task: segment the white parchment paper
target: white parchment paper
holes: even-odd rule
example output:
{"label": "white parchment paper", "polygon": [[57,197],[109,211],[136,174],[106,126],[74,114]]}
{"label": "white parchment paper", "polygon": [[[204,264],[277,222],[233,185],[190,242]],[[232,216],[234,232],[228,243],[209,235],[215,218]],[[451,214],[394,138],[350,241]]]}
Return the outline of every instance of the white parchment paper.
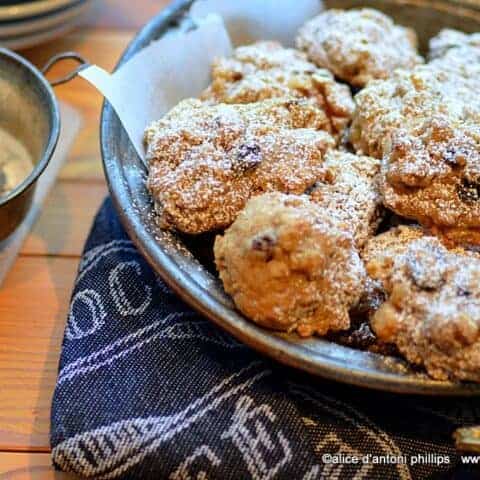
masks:
{"label": "white parchment paper", "polygon": [[80,75],[94,85],[108,100],[114,108],[139,155],[144,159],[143,132],[151,122],[159,119],[182,99],[198,96],[210,83],[211,64],[216,57],[230,55],[233,45],[247,44],[257,40],[277,40],[288,46],[293,45],[296,32],[305,21],[319,13],[322,8],[320,0],[198,0],[192,5],[191,16],[196,28],[187,30],[181,28],[152,43],[132,58],[112,75],[97,66],[91,66],[83,70]]}
{"label": "white parchment paper", "polygon": [[244,45],[260,40],[276,40],[281,42],[284,46],[293,47],[296,34],[299,28],[309,19],[321,12],[321,0],[239,0],[235,1],[223,0],[196,0],[191,9],[192,17],[202,18],[212,13],[216,13],[222,17],[234,45]]}

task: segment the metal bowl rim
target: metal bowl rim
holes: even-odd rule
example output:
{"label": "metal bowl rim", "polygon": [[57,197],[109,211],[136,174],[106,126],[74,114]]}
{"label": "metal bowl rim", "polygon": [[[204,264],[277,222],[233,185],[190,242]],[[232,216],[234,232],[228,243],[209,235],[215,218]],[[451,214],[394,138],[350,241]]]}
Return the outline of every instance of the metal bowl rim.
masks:
{"label": "metal bowl rim", "polygon": [[[214,299],[172,260],[165,253],[152,237],[135,213],[134,209],[128,201],[128,190],[124,183],[121,167],[109,151],[108,140],[111,136],[112,124],[119,121],[110,103],[106,99],[103,104],[100,128],[100,138],[103,166],[113,204],[128,235],[145,259],[181,299],[222,328],[254,349],[285,364],[325,378],[367,388],[406,394],[461,396],[480,396],[480,385],[468,383],[457,383],[437,381],[432,379],[407,376],[374,370],[367,370],[363,367],[339,365],[337,360],[322,356],[320,361],[303,348],[287,342],[269,331],[249,322],[242,329],[238,329],[232,324],[244,318],[237,312],[230,309]],[[194,0],[178,0],[162,11],[145,25],[128,45],[115,68],[115,70],[151,41],[186,9]]]}
{"label": "metal bowl rim", "polygon": [[47,16],[61,9],[67,9],[76,2],[81,1],[87,1],[85,0],[34,0],[17,5],[8,5],[0,6],[0,22],[4,23],[15,22],[19,20],[26,20],[43,16]]}
{"label": "metal bowl rim", "polygon": [[40,71],[26,59],[8,49],[0,47],[0,55],[16,63],[33,75],[41,89],[47,101],[48,109],[48,114],[51,126],[48,136],[46,147],[39,161],[35,164],[33,169],[27,177],[7,195],[0,198],[0,207],[6,204],[21,194],[35,183],[48,165],[58,142],[60,131],[60,117],[58,105],[55,95],[49,83]]}

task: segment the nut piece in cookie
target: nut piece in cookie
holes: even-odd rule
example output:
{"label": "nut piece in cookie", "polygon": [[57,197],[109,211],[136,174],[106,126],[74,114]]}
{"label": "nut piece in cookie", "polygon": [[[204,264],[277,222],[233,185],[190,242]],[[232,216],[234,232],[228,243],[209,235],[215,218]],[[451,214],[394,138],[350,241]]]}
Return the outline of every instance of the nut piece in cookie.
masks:
{"label": "nut piece in cookie", "polygon": [[347,152],[332,150],[326,153],[324,166],[320,177],[316,184],[309,193],[311,200],[323,209],[329,209],[335,217],[337,224],[350,231],[356,242],[358,248],[362,248],[365,243],[376,231],[383,217],[383,207],[379,188],[380,170],[380,161],[371,157],[355,155]]}
{"label": "nut piece in cookie", "polygon": [[320,209],[305,196],[270,193],[251,199],[232,226],[221,236],[217,237],[215,245],[215,260],[225,289],[233,298],[240,311],[260,325],[282,331],[296,331],[302,336],[323,335],[328,332],[348,329],[350,325],[349,310],[358,302],[365,276],[364,266],[357,252],[352,236],[346,231],[338,227],[329,211]]}
{"label": "nut piece in cookie", "polygon": [[324,129],[339,138],[349,123],[354,110],[354,104],[349,87],[336,82],[330,72],[309,62],[305,54],[297,50],[284,48],[277,42],[268,42],[264,41],[247,46],[238,47],[231,57],[215,59],[212,70],[212,84],[203,94],[201,98],[207,102],[235,104],[251,103],[277,97],[289,97],[308,98],[317,105],[324,114]]}
{"label": "nut piece in cookie", "polygon": [[401,353],[412,363],[424,366],[431,377],[440,380],[461,380],[480,381],[480,257],[458,250],[449,252],[436,237],[423,237],[409,243],[404,252],[390,259],[391,266],[387,268],[366,267],[373,278],[382,281],[388,297],[372,318],[372,327],[380,340],[396,345]]}
{"label": "nut piece in cookie", "polygon": [[345,11],[336,9],[328,10],[306,23],[299,32],[297,39],[297,47],[306,52],[310,60],[320,67],[326,68],[333,72],[336,77],[347,82],[356,87],[364,87],[371,79],[385,79],[391,76],[392,72],[398,68],[410,69],[424,61],[417,53],[417,42],[415,33],[411,30],[395,24],[391,18],[376,10],[365,8]]}
{"label": "nut piece in cookie", "polygon": [[446,232],[454,231],[453,236],[473,239],[478,238],[480,207],[480,98],[477,93],[478,78],[465,75],[456,69],[445,70],[429,65],[418,67],[411,72],[397,71],[390,80],[373,82],[356,96],[357,108],[351,131],[351,139],[357,151],[383,159],[381,188],[385,205],[399,215],[415,220],[430,228],[435,227]]}
{"label": "nut piece in cookie", "polygon": [[306,100],[296,99],[273,99],[246,105],[206,105],[196,99],[183,101],[161,120],[153,124],[145,134],[149,167],[148,187],[153,197],[162,227],[193,234],[222,229],[230,225],[250,197],[272,191],[300,194],[313,185],[318,177],[321,169],[325,152],[336,143],[327,132],[318,129],[323,125],[323,112]]}

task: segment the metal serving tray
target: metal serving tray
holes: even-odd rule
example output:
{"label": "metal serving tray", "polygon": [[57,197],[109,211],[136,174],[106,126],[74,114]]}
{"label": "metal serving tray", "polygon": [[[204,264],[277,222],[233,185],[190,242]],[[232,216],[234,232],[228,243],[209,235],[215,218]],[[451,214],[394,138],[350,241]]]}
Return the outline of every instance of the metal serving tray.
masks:
{"label": "metal serving tray", "polygon": [[[480,394],[480,385],[434,381],[425,375],[412,372],[406,363],[396,358],[354,350],[319,338],[303,340],[295,335],[278,334],[256,326],[236,311],[231,300],[227,297],[214,273],[208,253],[211,238],[203,236],[188,239],[160,230],[155,223],[151,201],[145,187],[145,170],[110,104],[105,101],[101,123],[101,146],[106,176],[114,203],[123,224],[133,241],[151,265],[183,300],[244,343],[280,362],[316,375],[343,382],[381,390],[428,395],[451,395],[464,396]],[[333,0],[324,2],[330,7],[372,6],[391,15],[400,23],[414,27],[420,36],[421,47],[425,48],[429,38],[445,27],[457,28],[467,32],[480,31],[480,3],[472,0],[455,1],[395,0],[366,2]],[[162,35],[187,13],[192,1],[182,0],[173,3],[145,26],[127,48],[119,63],[123,63],[148,44]]]}

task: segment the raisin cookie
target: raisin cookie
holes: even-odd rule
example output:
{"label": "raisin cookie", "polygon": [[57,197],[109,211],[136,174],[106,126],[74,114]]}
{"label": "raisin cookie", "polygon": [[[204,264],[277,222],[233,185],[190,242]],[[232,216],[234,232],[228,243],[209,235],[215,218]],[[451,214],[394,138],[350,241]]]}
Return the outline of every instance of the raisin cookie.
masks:
{"label": "raisin cookie", "polygon": [[226,292],[230,294],[239,310],[255,322],[268,328],[290,332],[295,331],[305,337],[315,334],[323,335],[332,331],[347,330],[350,326],[349,310],[359,301],[365,276],[365,271],[351,234],[338,225],[330,210],[320,208],[304,196],[269,193],[250,200],[246,207],[223,236],[218,236],[215,243],[215,260]]}
{"label": "raisin cookie", "polygon": [[440,380],[461,380],[480,381],[480,257],[460,250],[450,251],[435,237],[425,236],[407,243],[407,248],[402,247],[403,253],[391,256],[383,255],[383,263],[367,264],[367,270],[373,278],[381,281],[387,293],[387,299],[374,314],[371,323],[373,330],[381,341],[394,344],[411,363],[424,366],[431,377]]}
{"label": "raisin cookie", "polygon": [[413,30],[394,24],[391,18],[376,10],[365,8],[345,11],[336,9],[328,10],[306,23],[299,32],[297,39],[297,47],[306,52],[310,60],[320,67],[329,69],[338,78],[347,82],[356,87],[363,87],[373,79],[385,79],[391,76],[392,72],[399,68],[410,69],[424,61],[417,53],[417,39]]}
{"label": "raisin cookie", "polygon": [[185,233],[194,234],[223,229],[232,223],[249,198],[267,192],[275,191],[300,194],[313,185],[320,174],[325,152],[336,144],[333,137],[322,129],[324,120],[323,111],[304,99],[273,99],[246,105],[206,105],[198,100],[184,100],[161,120],[150,126],[145,135],[149,168],[148,187],[154,200],[162,228],[174,229]]}
{"label": "raisin cookie", "polygon": [[336,82],[329,71],[317,67],[308,61],[304,53],[294,49],[283,48],[280,43],[263,41],[247,46],[238,47],[231,57],[215,59],[212,70],[212,84],[203,94],[201,98],[205,101],[213,103],[244,104],[277,97],[295,97],[311,99],[325,114],[325,129],[335,136],[340,137],[349,123],[354,109],[354,104],[349,87]]}
{"label": "raisin cookie", "polygon": [[461,65],[474,67],[480,60],[480,33],[467,34],[453,29],[444,29],[436,36],[429,40],[429,54],[428,58],[431,64],[438,65],[442,62],[444,66],[449,67],[449,62],[455,65]]}
{"label": "raisin cookie", "polygon": [[351,140],[357,152],[383,159],[381,188],[385,205],[399,215],[414,220],[452,238],[460,238],[474,244],[478,241],[480,205],[480,98],[477,93],[478,79],[460,74],[456,69],[446,70],[430,65],[418,67],[411,72],[397,71],[390,80],[372,82],[356,96],[357,108],[351,131]]}

